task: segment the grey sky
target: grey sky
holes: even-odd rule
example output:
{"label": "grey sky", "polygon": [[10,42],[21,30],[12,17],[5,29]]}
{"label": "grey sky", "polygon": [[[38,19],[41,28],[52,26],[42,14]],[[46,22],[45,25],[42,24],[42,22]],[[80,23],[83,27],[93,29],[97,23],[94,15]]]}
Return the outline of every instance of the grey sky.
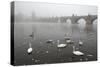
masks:
{"label": "grey sky", "polygon": [[58,4],[54,4],[42,3],[30,2],[16,1],[15,4],[15,14],[20,13],[20,12],[26,15],[30,16],[32,13],[32,11],[35,12],[36,16],[40,17],[44,17],[59,16],[71,16],[73,13],[79,15],[87,15],[88,13],[91,14],[96,15],[97,13],[97,7],[95,6],[86,6],[82,5],[84,6],[80,5],[72,5]]}

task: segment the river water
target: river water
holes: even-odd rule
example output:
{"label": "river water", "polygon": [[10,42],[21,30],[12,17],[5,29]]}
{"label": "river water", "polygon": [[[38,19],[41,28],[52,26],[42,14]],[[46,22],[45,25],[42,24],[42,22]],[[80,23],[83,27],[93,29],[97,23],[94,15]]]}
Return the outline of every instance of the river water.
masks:
{"label": "river water", "polygon": [[[89,61],[91,61],[97,60],[97,21],[94,21],[93,24],[87,25],[85,21],[84,20],[80,20],[79,22],[78,20],[78,24],[72,24],[71,21],[67,21],[66,23],[46,23],[40,22],[34,23],[30,22],[24,23],[15,23],[14,26],[14,52],[15,62],[14,60],[15,65],[21,65],[38,64],[43,64],[54,63],[71,62]],[[59,50],[57,47],[57,40],[60,40],[60,43],[65,43],[65,42],[64,38],[66,33],[69,35],[66,35],[72,39],[75,43],[73,44],[67,44],[69,45],[65,48]],[[78,50],[84,53],[86,55],[82,56],[74,56],[72,52],[73,50],[72,46],[75,46],[76,50]],[[33,50],[32,54],[29,55],[27,52],[27,50],[29,47],[29,42],[31,42]],[[52,44],[46,43],[46,39],[47,40],[50,39],[54,41],[54,43]],[[81,46],[78,45],[78,41],[80,40],[83,41],[84,44]],[[34,38],[29,37],[30,33],[31,35],[33,31],[34,33]]]}

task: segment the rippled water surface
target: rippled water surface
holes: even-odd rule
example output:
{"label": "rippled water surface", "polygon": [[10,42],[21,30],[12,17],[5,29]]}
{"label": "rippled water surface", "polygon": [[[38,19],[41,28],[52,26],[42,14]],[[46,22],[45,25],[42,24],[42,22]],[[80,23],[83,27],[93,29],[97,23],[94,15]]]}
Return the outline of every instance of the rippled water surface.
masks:
{"label": "rippled water surface", "polygon": [[[97,21],[94,21],[93,24],[87,25],[85,21],[84,20],[80,20],[79,22],[78,20],[78,24],[71,24],[70,20],[65,23],[38,23],[40,22],[34,23],[31,22],[27,23],[15,23],[14,34],[14,40],[15,56],[15,62],[14,60],[15,65],[22,65],[35,64],[39,64],[56,63],[68,62],[83,61],[89,61],[96,60],[97,58]],[[66,33],[68,34],[67,36],[71,38],[71,40],[75,41],[75,43],[73,44],[68,44],[66,48],[60,49],[57,48],[57,40],[60,40],[60,43],[66,43],[64,39]],[[72,45],[73,46],[75,46],[76,50],[78,50],[84,53],[86,55],[82,56],[77,56],[73,55],[72,51],[73,51]],[[33,50],[32,54],[29,55],[27,52],[27,50],[29,47],[29,42],[31,42]],[[49,39],[50,39],[54,41],[54,43],[53,44],[47,43],[45,42]],[[81,46],[78,45],[78,41],[80,40],[83,41],[84,44]],[[29,37],[32,33],[33,31],[34,33],[34,38]]]}

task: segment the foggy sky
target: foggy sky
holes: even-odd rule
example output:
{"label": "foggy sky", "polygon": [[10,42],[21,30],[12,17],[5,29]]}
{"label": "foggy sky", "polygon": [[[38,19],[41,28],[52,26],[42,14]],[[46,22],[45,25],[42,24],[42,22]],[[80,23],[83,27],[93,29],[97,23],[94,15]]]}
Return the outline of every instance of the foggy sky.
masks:
{"label": "foggy sky", "polygon": [[87,15],[88,13],[93,15],[97,15],[97,7],[95,6],[88,6],[76,5],[72,5],[58,4],[54,4],[44,3],[30,2],[16,1],[15,2],[15,14],[20,13],[22,13],[28,16],[32,16],[31,15],[33,11],[37,17],[50,17],[55,16],[53,17],[58,16],[72,16],[73,13],[79,15]]}

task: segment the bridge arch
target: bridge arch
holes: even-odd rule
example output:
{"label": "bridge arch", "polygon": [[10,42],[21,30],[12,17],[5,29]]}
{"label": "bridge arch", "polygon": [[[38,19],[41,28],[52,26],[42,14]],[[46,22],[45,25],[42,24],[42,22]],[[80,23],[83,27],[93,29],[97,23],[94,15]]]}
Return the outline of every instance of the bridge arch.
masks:
{"label": "bridge arch", "polygon": [[70,18],[67,18],[66,21],[66,23],[71,24],[72,22]]}
{"label": "bridge arch", "polygon": [[98,19],[97,18],[96,16],[95,18],[86,16],[87,17],[82,17],[76,18],[76,23],[79,23],[80,20],[84,20],[86,23],[87,24],[93,24],[94,21]]}
{"label": "bridge arch", "polygon": [[93,19],[93,24],[97,24],[97,19],[95,19],[94,21]]}
{"label": "bridge arch", "polygon": [[80,18],[78,19],[77,19],[76,23],[81,24],[86,24],[86,20],[84,18]]}
{"label": "bridge arch", "polygon": [[78,20],[79,22],[82,18],[85,22],[86,20],[86,24],[93,24],[93,21],[97,19],[97,15],[87,15],[83,16],[74,16],[62,17],[59,18],[59,22],[62,23],[70,22],[74,24],[74,23],[78,23]]}

